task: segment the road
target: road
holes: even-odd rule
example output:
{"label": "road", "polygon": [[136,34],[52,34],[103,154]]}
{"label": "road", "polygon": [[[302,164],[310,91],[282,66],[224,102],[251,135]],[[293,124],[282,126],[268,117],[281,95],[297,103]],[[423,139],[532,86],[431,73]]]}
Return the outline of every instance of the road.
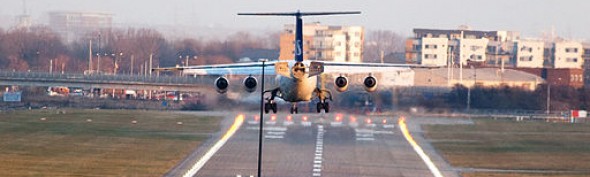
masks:
{"label": "road", "polygon": [[[336,114],[303,114],[292,116],[285,114],[265,116],[262,176],[292,177],[307,176],[395,176],[414,177],[434,176],[431,171],[401,133],[397,123],[399,117],[394,116],[386,117],[377,117]],[[245,121],[237,132],[197,171],[195,176],[212,177],[256,176],[257,170],[258,136],[258,117],[254,114],[245,114]],[[440,170],[444,176],[458,176],[457,172],[444,161],[422,137],[416,137],[416,141],[421,145],[426,144],[424,150]],[[205,147],[210,146],[211,142],[194,153],[193,157],[189,158],[184,162],[195,162]],[[422,136],[418,126],[412,123],[421,121],[408,121],[410,132],[416,131],[417,136]],[[167,176],[177,176],[187,169],[187,167],[177,167],[178,172],[171,172]]]}

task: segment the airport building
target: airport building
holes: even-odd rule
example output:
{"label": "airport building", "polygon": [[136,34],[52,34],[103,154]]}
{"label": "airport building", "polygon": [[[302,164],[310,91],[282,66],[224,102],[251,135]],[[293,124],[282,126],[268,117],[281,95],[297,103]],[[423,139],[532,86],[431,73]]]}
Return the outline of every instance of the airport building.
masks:
{"label": "airport building", "polygon": [[464,68],[460,69],[456,68],[414,68],[414,86],[416,87],[429,88],[429,90],[436,90],[439,92],[443,92],[450,91],[453,86],[460,84],[470,88],[475,86],[482,87],[497,87],[506,86],[524,89],[534,91],[540,84],[545,83],[545,79],[542,78],[533,74],[517,70],[510,69],[488,68],[474,68]]}
{"label": "airport building", "polygon": [[49,13],[49,26],[62,37],[63,40],[67,42],[71,42],[81,37],[85,37],[89,33],[93,32],[97,32],[102,29],[107,29],[108,32],[112,29],[113,23],[113,15],[108,13],[88,12],[57,11]]}
{"label": "airport building", "polygon": [[[364,38],[364,28],[359,26],[332,26],[322,25],[318,23],[311,23],[309,24],[304,24],[303,31],[303,51],[305,51],[303,56],[305,60],[337,61],[340,62],[362,62],[362,58]],[[295,25],[291,24],[286,26],[280,36],[280,60],[292,60],[294,56]]]}

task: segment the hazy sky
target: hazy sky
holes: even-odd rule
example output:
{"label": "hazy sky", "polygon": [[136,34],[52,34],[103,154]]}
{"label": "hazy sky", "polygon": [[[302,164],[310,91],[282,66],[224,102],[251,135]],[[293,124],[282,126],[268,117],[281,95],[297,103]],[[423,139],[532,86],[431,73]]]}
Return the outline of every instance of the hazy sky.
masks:
{"label": "hazy sky", "polygon": [[[509,30],[520,31],[524,37],[541,37],[542,32],[550,32],[553,27],[558,35],[566,38],[585,39],[590,39],[590,21],[589,16],[590,0],[489,0],[485,1],[473,0],[419,0],[405,1],[383,0],[295,0],[291,1],[279,0],[127,0],[27,0],[27,11],[37,22],[44,22],[47,11],[63,10],[108,12],[115,14],[114,21],[118,24],[146,25],[193,26],[223,27],[237,29],[251,29],[278,30],[282,29],[283,24],[294,23],[294,19],[286,17],[252,17],[236,16],[237,12],[259,12],[300,11],[332,11],[355,10],[363,11],[361,15],[305,18],[306,22],[313,22],[318,21],[324,24],[345,25],[361,25],[370,30],[377,29],[391,30],[410,36],[413,28],[433,28],[454,29],[458,26],[464,24],[471,26],[474,30]],[[23,14],[23,0],[0,0],[0,15],[5,17]]]}

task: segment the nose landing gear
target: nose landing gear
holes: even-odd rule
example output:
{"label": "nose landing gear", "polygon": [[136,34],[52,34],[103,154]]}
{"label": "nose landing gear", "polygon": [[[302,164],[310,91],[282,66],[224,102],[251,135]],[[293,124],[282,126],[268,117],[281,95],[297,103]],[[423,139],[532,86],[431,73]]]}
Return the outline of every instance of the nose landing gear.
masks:
{"label": "nose landing gear", "polygon": [[320,113],[322,109],[323,109],[325,113],[329,113],[330,109],[330,106],[328,102],[327,103],[328,98],[331,102],[332,98],[332,95],[330,91],[323,89],[316,88],[315,92],[318,97],[319,101],[316,106],[318,114],[319,113]]}

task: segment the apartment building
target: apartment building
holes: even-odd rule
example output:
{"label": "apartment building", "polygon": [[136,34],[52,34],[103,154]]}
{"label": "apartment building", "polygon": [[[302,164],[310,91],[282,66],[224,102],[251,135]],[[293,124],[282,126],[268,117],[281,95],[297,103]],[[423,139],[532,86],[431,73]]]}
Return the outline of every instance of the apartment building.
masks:
{"label": "apartment building", "polygon": [[544,48],[544,42],[540,40],[519,40],[514,42],[514,46],[513,50],[515,54],[515,67],[520,68],[543,68],[544,60],[543,56]]}
{"label": "apartment building", "polygon": [[[362,62],[362,58],[364,38],[364,28],[359,26],[334,26],[322,25],[318,23],[312,23],[308,24],[304,24],[303,31],[303,40],[304,60],[310,60],[333,61],[344,62]],[[294,44],[295,26],[292,24],[286,25],[280,37],[280,60],[292,60],[294,57]]]}
{"label": "apartment building", "polygon": [[448,61],[448,57],[447,53],[448,49],[448,38],[423,38],[419,40],[420,44],[420,54],[418,58],[418,63],[427,66],[446,66]]}
{"label": "apartment building", "polygon": [[[414,29],[414,38],[410,39],[406,42],[406,55],[408,63],[415,63],[423,65],[445,66],[449,63],[458,64],[460,63],[464,65],[468,62],[477,62],[484,63],[487,59],[488,42],[493,41],[499,42],[511,40],[519,38],[519,33],[507,31],[476,31],[463,27],[463,29],[453,30],[423,29]],[[443,45],[444,42],[445,47],[435,49],[425,49],[426,45],[432,45],[436,44],[438,47]],[[446,58],[442,58],[441,53],[445,53]],[[437,60],[432,59],[436,53]],[[496,47],[492,50],[499,50],[501,49]]]}
{"label": "apartment building", "polygon": [[583,68],[583,62],[584,64],[583,56],[584,50],[582,45],[580,42],[568,41],[558,41],[553,43],[552,54],[552,60],[553,68]]}
{"label": "apartment building", "polygon": [[108,13],[90,12],[83,12],[61,11],[49,12],[49,26],[61,36],[64,41],[69,42],[76,40],[77,38],[84,37],[87,33],[91,32],[95,32],[104,29],[111,29],[113,25],[113,15]]}
{"label": "apartment building", "polygon": [[459,56],[459,61],[462,65],[466,65],[469,62],[475,62],[482,63],[486,61],[486,50],[488,43],[489,40],[486,38],[473,39],[469,38],[456,39],[458,51],[457,55]]}

